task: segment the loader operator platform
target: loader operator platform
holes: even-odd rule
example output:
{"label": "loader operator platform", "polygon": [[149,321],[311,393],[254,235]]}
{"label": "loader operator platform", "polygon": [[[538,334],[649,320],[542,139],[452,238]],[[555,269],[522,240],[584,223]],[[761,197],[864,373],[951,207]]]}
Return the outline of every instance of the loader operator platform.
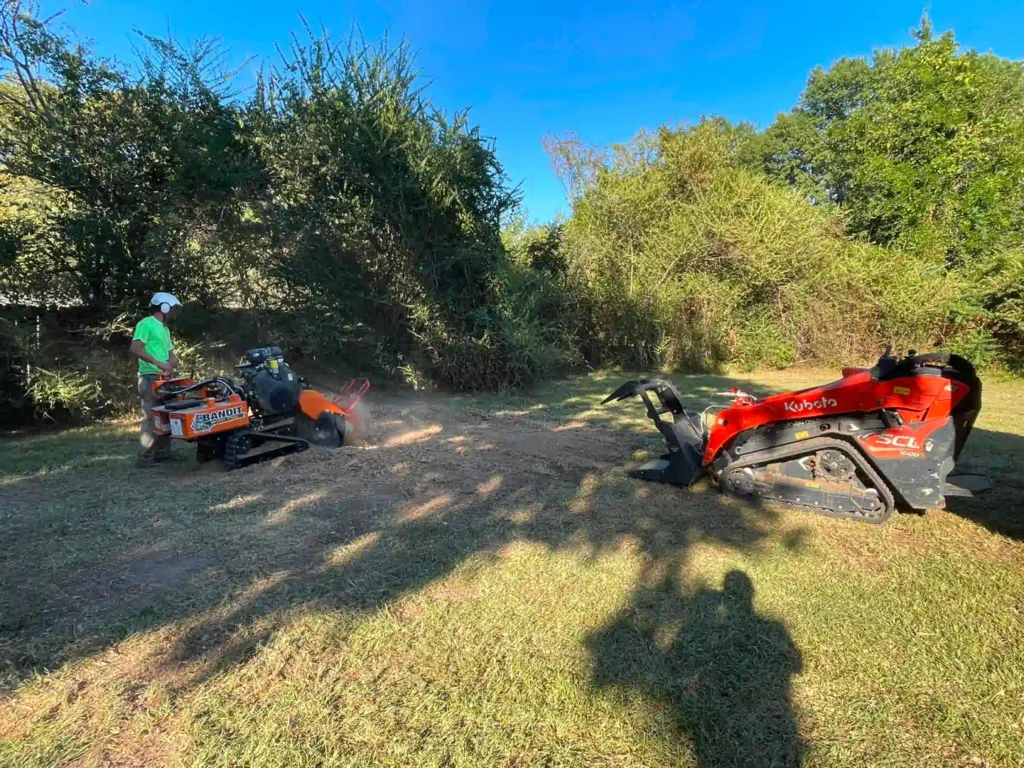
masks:
{"label": "loader operator platform", "polygon": [[178,362],[174,354],[173,346],[167,324],[177,312],[181,305],[176,297],[168,293],[158,292],[153,295],[150,302],[151,314],[139,321],[135,328],[130,349],[134,357],[138,358],[138,387],[144,419],[141,424],[137,460],[138,466],[151,466],[157,462],[171,460],[170,437],[154,435],[151,410],[155,403],[151,386],[162,376],[174,376]]}

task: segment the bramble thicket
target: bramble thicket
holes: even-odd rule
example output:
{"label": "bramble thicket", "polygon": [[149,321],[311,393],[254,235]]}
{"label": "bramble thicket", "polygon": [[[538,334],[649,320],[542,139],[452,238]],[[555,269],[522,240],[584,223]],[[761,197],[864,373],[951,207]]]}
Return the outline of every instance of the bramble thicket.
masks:
{"label": "bramble thicket", "polygon": [[515,388],[578,366],[627,366],[668,371],[868,362],[886,345],[958,351],[983,366],[1019,373],[1024,366],[1024,68],[1020,63],[959,48],[952,34],[935,35],[926,17],[907,46],[813,70],[799,103],[763,130],[712,116],[688,127],[663,126],[620,145],[595,148],[574,135],[548,138],[547,149],[570,197],[571,213],[561,221],[528,225],[517,192],[467,111],[445,113],[423,91],[407,44],[374,43],[303,29],[275,61],[264,64],[253,88],[239,89],[215,39],[190,46],[141,34],[133,66],[102,59],[23,0],[4,0],[0,16],[0,370],[4,420],[114,413],[132,402],[126,331],[154,289],[172,290],[190,306],[177,330],[189,366],[213,370],[244,346],[277,342],[292,356],[413,383],[471,390]]}

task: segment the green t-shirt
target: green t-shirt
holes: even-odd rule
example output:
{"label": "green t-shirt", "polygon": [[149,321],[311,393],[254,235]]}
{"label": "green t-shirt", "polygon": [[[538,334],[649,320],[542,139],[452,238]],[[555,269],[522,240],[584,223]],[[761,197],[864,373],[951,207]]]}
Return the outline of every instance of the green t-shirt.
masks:
{"label": "green t-shirt", "polygon": [[[148,354],[160,362],[167,362],[172,348],[172,344],[168,327],[154,316],[148,316],[138,322],[135,328],[133,339],[142,341]],[[160,374],[160,369],[147,361],[139,359],[138,364],[139,375]]]}

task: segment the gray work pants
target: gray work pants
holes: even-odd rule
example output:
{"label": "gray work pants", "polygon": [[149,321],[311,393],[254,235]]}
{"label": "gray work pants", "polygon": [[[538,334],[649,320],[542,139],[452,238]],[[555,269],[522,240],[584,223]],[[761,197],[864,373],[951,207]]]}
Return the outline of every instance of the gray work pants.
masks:
{"label": "gray work pants", "polygon": [[170,437],[166,435],[158,435],[154,434],[151,409],[156,403],[152,393],[152,385],[160,377],[150,374],[138,376],[138,388],[141,401],[143,416],[139,437],[138,458],[144,460],[152,460],[164,458],[170,454]]}

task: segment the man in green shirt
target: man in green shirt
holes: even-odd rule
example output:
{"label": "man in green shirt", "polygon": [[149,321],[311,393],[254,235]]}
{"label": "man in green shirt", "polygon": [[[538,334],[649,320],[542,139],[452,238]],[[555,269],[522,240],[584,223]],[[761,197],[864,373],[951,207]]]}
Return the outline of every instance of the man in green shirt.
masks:
{"label": "man in green shirt", "polygon": [[138,452],[139,466],[148,466],[171,458],[170,437],[154,435],[151,408],[156,404],[152,392],[152,384],[162,376],[174,376],[178,362],[175,356],[167,323],[177,312],[181,305],[177,298],[168,293],[158,292],[151,299],[151,315],[140,320],[136,326],[131,344],[131,352],[138,360],[138,388],[141,400],[143,415]]}

